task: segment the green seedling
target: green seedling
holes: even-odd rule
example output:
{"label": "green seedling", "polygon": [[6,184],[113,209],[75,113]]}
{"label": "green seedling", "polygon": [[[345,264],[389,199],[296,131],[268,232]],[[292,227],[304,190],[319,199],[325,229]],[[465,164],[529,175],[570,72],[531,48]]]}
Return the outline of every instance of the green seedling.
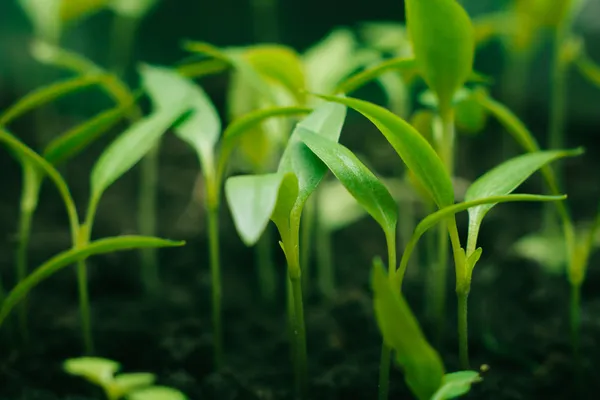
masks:
{"label": "green seedling", "polygon": [[307,384],[307,365],[306,342],[302,293],[300,258],[300,224],[304,205],[325,175],[326,167],[309,152],[302,149],[300,141],[301,132],[311,131],[335,141],[339,138],[347,109],[341,105],[327,102],[319,106],[308,116],[298,123],[292,134],[275,173],[259,175],[249,175],[230,177],[225,183],[225,193],[238,233],[246,245],[252,245],[256,243],[271,219],[276,226],[281,238],[280,244],[284,252],[288,266],[291,299],[288,312],[293,328],[293,357],[295,365],[296,391],[300,397],[306,398]]}
{"label": "green seedling", "polygon": [[215,365],[220,368],[223,363],[223,355],[221,309],[221,288],[219,246],[219,214],[221,199],[221,190],[226,171],[227,164],[234,149],[243,138],[250,133],[254,127],[273,117],[284,117],[308,113],[308,109],[300,107],[277,107],[258,110],[237,119],[221,134],[221,122],[217,112],[208,97],[200,87],[174,70],[163,67],[145,65],[140,68],[143,84],[152,100],[154,109],[168,111],[181,104],[185,104],[192,110],[192,114],[175,126],[175,134],[194,149],[197,155],[205,183],[205,208],[207,215],[210,261],[212,281],[213,323],[215,351]]}
{"label": "green seedling", "polygon": [[121,369],[121,365],[115,361],[103,358],[93,357],[80,357],[66,360],[63,364],[64,371],[69,374],[80,377],[101,388],[105,395],[107,400],[117,400],[121,399],[136,400],[186,400],[187,398],[183,393],[171,388],[155,385],[156,378],[154,374],[142,372],[134,373],[116,373]]}

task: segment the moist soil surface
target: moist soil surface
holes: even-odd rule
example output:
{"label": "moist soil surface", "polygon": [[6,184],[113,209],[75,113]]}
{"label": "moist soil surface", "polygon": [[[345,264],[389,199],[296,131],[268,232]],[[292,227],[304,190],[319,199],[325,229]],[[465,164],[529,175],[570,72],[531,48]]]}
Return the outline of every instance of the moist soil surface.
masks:
{"label": "moist soil surface", "polygon": [[[160,198],[161,236],[188,240],[185,247],[160,251],[162,286],[159,295],[146,295],[139,282],[139,254],[132,252],[97,257],[89,261],[90,282],[96,355],[120,361],[124,372],[145,371],[156,373],[160,384],[176,387],[193,399],[244,400],[291,400],[293,384],[285,311],[284,266],[280,250],[273,245],[281,285],[275,303],[264,302],[259,293],[252,249],[245,248],[235,234],[228,211],[223,208],[221,240],[223,272],[225,367],[218,371],[213,367],[210,296],[211,292],[203,214],[194,207],[186,207],[195,177],[194,159],[184,146],[169,138],[162,159]],[[507,204],[494,210],[482,230],[480,244],[485,250],[475,273],[469,304],[471,368],[490,367],[466,399],[594,399],[600,388],[595,367],[600,357],[600,296],[600,274],[592,261],[583,292],[580,369],[573,361],[569,338],[568,313],[569,286],[563,274],[552,275],[533,263],[520,260],[508,250],[515,239],[538,229],[541,206],[534,204]],[[338,294],[326,300],[316,292],[316,272],[312,269],[305,297],[305,305],[310,382],[310,399],[376,399],[381,339],[375,322],[369,279],[372,257],[385,254],[383,235],[373,221],[365,219],[333,236]],[[28,301],[29,317],[29,339],[23,344],[11,318],[0,344],[0,400],[102,399],[102,394],[86,382],[65,374],[60,367],[64,359],[82,355],[75,273],[73,268],[66,268],[34,289]],[[69,246],[63,209],[51,186],[46,184],[35,224],[31,250],[31,266]],[[94,237],[135,232],[135,199],[136,173],[130,173],[102,200]],[[0,164],[10,177],[0,203],[3,238],[0,263],[3,271],[11,271],[20,177],[17,165],[3,154]],[[407,298],[431,341],[435,337],[433,326],[424,314],[426,266],[411,265],[404,285]],[[448,279],[447,314],[441,352],[448,371],[458,371],[455,302],[452,279]],[[585,174],[578,174],[591,158],[568,164],[567,175],[579,177],[569,182],[575,199],[585,197]],[[392,368],[390,399],[411,399],[399,368]],[[64,171],[70,182],[83,182],[94,158],[86,157],[77,166]],[[482,139],[473,139],[466,150],[486,158]],[[85,201],[86,186],[72,186],[76,201]],[[492,166],[497,158],[483,159],[478,164]],[[374,162],[374,168],[385,173],[385,168]],[[586,201],[573,204],[586,210]],[[465,232],[465,220],[460,219],[461,231]],[[356,127],[361,130],[373,128],[365,124]],[[5,272],[5,280],[10,281],[11,274]],[[527,189],[539,190],[535,183]]]}

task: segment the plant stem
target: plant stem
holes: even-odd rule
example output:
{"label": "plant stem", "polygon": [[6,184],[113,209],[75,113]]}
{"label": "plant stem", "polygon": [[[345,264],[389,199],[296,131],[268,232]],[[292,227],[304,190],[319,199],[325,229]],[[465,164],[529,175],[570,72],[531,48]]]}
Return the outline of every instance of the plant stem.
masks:
{"label": "plant stem", "polygon": [[459,354],[460,364],[462,369],[469,369],[468,339],[468,320],[467,316],[468,304],[468,298],[469,292],[465,291],[463,292],[457,292],[458,306],[458,325],[459,347]]}
{"label": "plant stem", "polygon": [[271,303],[275,302],[277,285],[277,275],[273,259],[271,246],[273,241],[271,226],[267,226],[263,234],[257,244],[255,255],[256,255],[256,264],[258,269],[259,285],[260,290],[263,300]]}
{"label": "plant stem", "polygon": [[290,278],[293,292],[294,308],[294,320],[295,322],[294,333],[296,340],[295,346],[296,348],[295,354],[297,369],[297,393],[302,400],[307,398],[308,377],[307,362],[306,339],[302,293],[301,276],[296,276],[291,273]]}
{"label": "plant stem", "polygon": [[130,57],[134,47],[135,37],[139,22],[137,18],[128,17],[119,15],[115,15],[113,20],[112,35],[112,44],[110,58],[111,71],[121,78],[125,73],[130,61]]}
{"label": "plant stem", "polygon": [[[391,353],[392,349],[383,341],[380,363],[379,374],[378,399],[381,400],[387,400],[389,389],[389,379],[391,359]],[[390,235],[386,233],[386,238],[388,253],[388,277],[393,284],[396,280],[396,239],[395,235],[396,231],[392,231]],[[400,286],[398,290],[401,290]]]}
{"label": "plant stem", "polygon": [[[138,202],[138,227],[140,234],[147,236],[155,236],[157,223],[156,219],[157,215],[157,196],[159,153],[159,146],[157,145],[141,160],[140,191]],[[157,249],[151,248],[140,250],[142,266],[142,278],[146,292],[150,294],[156,294],[160,287],[159,269],[158,254]]]}
{"label": "plant stem", "polygon": [[219,208],[215,205],[209,205],[207,208],[209,251],[211,275],[212,301],[212,315],[213,329],[214,351],[214,362],[217,369],[221,368],[223,364],[223,348],[222,325],[222,307],[220,262],[219,251]]}
{"label": "plant stem", "polygon": [[575,284],[571,284],[570,309],[570,319],[571,337],[573,353],[575,361],[575,366],[580,367],[580,338],[581,316],[581,284]]}
{"label": "plant stem", "polygon": [[305,203],[302,216],[302,222],[300,227],[301,231],[301,236],[300,240],[301,248],[300,263],[302,274],[302,283],[305,295],[310,287],[310,265],[313,243],[312,239],[315,228],[316,214],[316,202],[317,196],[313,195]]}

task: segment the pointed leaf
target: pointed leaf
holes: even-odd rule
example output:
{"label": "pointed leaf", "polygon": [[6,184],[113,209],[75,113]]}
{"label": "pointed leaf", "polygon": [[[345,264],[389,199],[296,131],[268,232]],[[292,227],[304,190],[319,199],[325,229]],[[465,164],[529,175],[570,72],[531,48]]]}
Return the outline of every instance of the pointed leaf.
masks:
{"label": "pointed leaf", "polygon": [[479,382],[482,380],[479,374],[475,371],[461,371],[457,372],[445,374],[442,385],[430,400],[444,400],[456,398],[462,396],[470,391],[472,384]]}
{"label": "pointed leaf", "polygon": [[338,143],[308,131],[303,131],[298,134],[301,141],[321,160],[352,195],[378,223],[387,235],[393,235],[396,229],[398,214],[397,204],[385,186],[377,178],[349,149]]}
{"label": "pointed leaf", "polygon": [[129,170],[149,152],[159,141],[162,136],[178,117],[183,113],[184,109],[180,109],[177,113],[170,110],[154,113],[133,125],[116,139],[103,153],[97,161],[91,173],[91,188],[93,197],[98,197],[115,181]]}
{"label": "pointed leaf", "polygon": [[94,357],[81,357],[64,360],[63,368],[68,374],[81,377],[92,383],[102,387],[111,383],[115,373],[119,371],[121,367],[119,363],[109,359]]}
{"label": "pointed leaf", "polygon": [[127,400],[186,400],[188,399],[184,394],[177,390],[167,387],[157,386],[153,386],[148,388],[142,389],[135,391],[127,396]]}
{"label": "pointed leaf", "polygon": [[30,111],[60,98],[78,91],[97,84],[103,80],[102,75],[98,75],[79,76],[54,83],[34,90],[23,97],[16,103],[8,109],[4,111],[0,117],[0,126],[5,126],[13,120]]}
{"label": "pointed leaf", "polygon": [[186,243],[182,241],[173,241],[153,237],[137,236],[120,236],[93,241],[88,245],[84,247],[71,249],[60,253],[50,259],[36,269],[10,291],[0,306],[0,326],[14,307],[37,285],[60,270],[81,260],[86,259],[94,255],[109,253],[113,253],[126,250],[146,248],[151,248],[174,247],[182,246]]}
{"label": "pointed leaf", "polygon": [[454,92],[464,85],[472,71],[475,50],[474,31],[470,18],[457,0],[405,0],[407,27],[412,42],[415,58],[419,69],[428,86],[435,91],[440,101],[441,107],[449,107]]}
{"label": "pointed leaf", "polygon": [[415,317],[394,282],[389,279],[380,260],[376,260],[372,276],[372,284],[374,292],[374,305],[377,321],[385,342],[389,346],[395,351],[397,361],[404,371],[406,383],[419,400],[429,400],[442,383],[444,374],[444,366],[438,353],[433,349],[424,336]]}
{"label": "pointed leaf", "polygon": [[[503,163],[489,171],[472,183],[466,193],[465,198],[466,202],[489,197],[507,195],[511,193],[535,172],[551,162],[561,158],[578,155],[582,153],[581,149],[572,151],[550,151],[531,153],[518,156]],[[469,231],[473,229],[477,230],[485,215],[495,204],[487,204],[474,207],[469,209]]]}
{"label": "pointed leaf", "polygon": [[118,107],[108,110],[102,112],[90,119],[59,136],[50,142],[45,149],[43,154],[45,159],[55,165],[62,163],[75,156],[117,124],[131,108],[130,105],[125,107]]}
{"label": "pointed leaf", "polygon": [[439,208],[454,204],[454,191],[451,180],[442,162],[435,151],[423,136],[408,123],[384,108],[368,102],[355,99],[330,96],[320,96],[327,100],[341,103],[358,111],[370,120],[384,135],[402,159],[407,166],[424,185],[431,194]]}
{"label": "pointed leaf", "polygon": [[262,234],[274,212],[278,203],[287,204],[290,197],[292,204],[296,200],[297,188],[295,194],[280,196],[280,187],[297,187],[296,177],[291,173],[274,173],[263,175],[249,175],[230,177],[225,183],[225,195],[237,230],[243,242],[248,246],[255,244]]}
{"label": "pointed leaf", "polygon": [[139,69],[142,79],[142,84],[148,92],[152,100],[154,109],[163,111],[172,110],[179,107],[183,104],[192,110],[192,114],[174,128],[176,135],[191,146],[196,152],[203,165],[205,172],[213,169],[214,147],[218,140],[221,130],[221,122],[217,111],[209,98],[199,85],[195,84],[192,80],[184,77],[175,70],[163,67],[143,65]]}

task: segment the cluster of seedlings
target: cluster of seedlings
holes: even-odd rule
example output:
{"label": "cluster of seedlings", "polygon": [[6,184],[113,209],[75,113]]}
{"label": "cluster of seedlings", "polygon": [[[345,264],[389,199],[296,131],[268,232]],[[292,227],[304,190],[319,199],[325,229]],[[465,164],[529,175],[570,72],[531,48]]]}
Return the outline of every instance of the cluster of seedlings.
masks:
{"label": "cluster of seedlings", "polygon": [[[560,254],[572,289],[571,322],[574,358],[579,353],[580,293],[600,219],[600,214],[582,228],[574,223],[561,190],[563,177],[557,161],[582,154],[582,149],[564,149],[567,73],[573,66],[593,84],[600,86],[600,68],[586,56],[583,40],[572,31],[573,21],[585,1],[515,1],[512,11],[471,19],[457,0],[405,0],[406,25],[370,24],[362,31],[364,39],[360,44],[350,30],[340,28],[302,54],[278,43],[220,49],[207,43],[188,41],[183,46],[191,55],[175,66],[138,64],[139,85],[134,91],[122,77],[137,23],[153,8],[155,1],[97,1],[20,0],[36,31],[30,53],[40,63],[66,71],[73,76],[31,92],[0,114],[0,142],[22,167],[23,176],[14,285],[0,282],[0,327],[17,329],[26,340],[29,315],[25,300],[31,290],[60,270],[75,264],[77,270],[83,353],[95,354],[90,313],[86,259],[95,255],[140,248],[141,278],[149,294],[161,291],[157,248],[181,246],[185,243],[155,237],[158,153],[164,133],[172,132],[197,154],[205,203],[211,278],[214,366],[220,369],[224,363],[222,305],[219,230],[219,211],[226,203],[242,242],[256,247],[261,295],[273,299],[278,283],[269,249],[273,240],[278,241],[287,261],[287,310],[296,397],[310,399],[303,297],[307,259],[316,253],[318,289],[325,298],[335,295],[336,281],[329,236],[367,214],[382,228],[388,257],[374,259],[371,280],[376,321],[382,336],[379,383],[373,381],[373,394],[387,400],[390,365],[401,367],[408,387],[418,400],[455,398],[466,394],[482,375],[470,367],[468,347],[468,301],[473,271],[483,254],[477,240],[484,218],[494,206],[508,202],[544,202],[547,207],[544,230],[516,243],[525,255],[534,244]],[[541,31],[554,32],[551,115],[548,145],[543,148],[511,109],[489,95],[492,80],[473,69],[476,50],[491,40],[500,39],[517,65],[530,60]],[[440,355],[425,337],[401,290],[407,267],[426,261],[410,259],[419,245],[426,245],[432,270],[426,305],[436,321],[438,339],[443,335],[448,264],[455,265],[460,370],[448,373]],[[31,111],[77,91],[99,87],[115,104],[34,150],[9,131],[11,123]],[[461,132],[478,133],[485,129],[488,118],[495,118],[523,152],[480,175],[463,193],[457,194],[455,174],[456,135]],[[27,259],[31,224],[43,183],[49,179],[60,193],[69,219],[72,247],[31,269]],[[120,364],[100,358],[85,357],[66,361],[65,370],[103,388],[107,399],[184,399],[183,393],[154,385],[154,375],[143,373],[116,375]],[[140,163],[139,236],[94,237],[92,229],[98,205],[105,190]],[[61,33],[70,25],[106,7],[115,13],[121,33],[110,70],[60,46]],[[349,109],[367,118],[382,134],[406,166],[398,177],[381,179],[340,141]],[[106,148],[90,172],[90,194],[82,219],[59,168],[125,119],[129,127]],[[224,124],[211,100],[195,80],[222,73],[229,74],[228,121]],[[355,98],[351,94],[374,81],[386,95],[385,106]],[[548,186],[545,194],[514,193],[521,184],[539,170]],[[466,240],[461,239],[455,214],[468,211]],[[416,199],[429,213],[420,220],[412,205]],[[149,98],[151,109],[145,113],[138,101]],[[515,23],[527,15],[532,24]],[[409,100],[416,91],[419,107]],[[278,235],[270,231],[272,220]],[[329,173],[337,179],[324,179]]]}

